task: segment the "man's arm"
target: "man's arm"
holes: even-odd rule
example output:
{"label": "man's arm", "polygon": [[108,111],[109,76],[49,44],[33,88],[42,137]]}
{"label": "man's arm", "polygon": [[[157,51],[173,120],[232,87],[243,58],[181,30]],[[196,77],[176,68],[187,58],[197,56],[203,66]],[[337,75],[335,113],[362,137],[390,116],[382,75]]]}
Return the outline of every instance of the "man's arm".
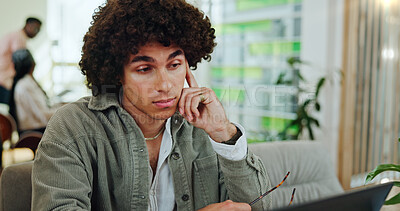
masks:
{"label": "man's arm", "polygon": [[81,159],[75,150],[72,149],[71,145],[64,145],[54,141],[54,140],[58,138],[54,132],[48,129],[40,144],[34,163],[32,173],[32,210],[90,210],[90,202],[91,188],[88,176]]}
{"label": "man's arm", "polygon": [[[233,138],[237,132],[237,127],[230,122],[225,114],[225,110],[212,89],[204,87],[199,87],[187,64],[186,78],[189,88],[185,88],[182,92],[181,98],[178,105],[179,111],[192,125],[205,131],[213,141],[232,147],[238,144],[232,145],[225,143]],[[229,199],[239,202],[249,203],[264,193],[270,186],[270,182],[264,166],[259,158],[250,152],[246,152],[243,159],[238,160],[229,158],[229,156],[225,156],[218,155],[220,165],[224,177],[222,185],[226,187]],[[263,210],[269,208],[270,201],[270,197],[264,197],[264,199],[253,206],[253,210]],[[246,142],[244,134],[242,138]],[[247,145],[243,148],[247,151]],[[244,133],[244,130],[240,132]]]}
{"label": "man's arm", "polygon": [[[237,141],[234,145],[221,143],[216,143],[215,141],[211,140],[214,149],[218,155],[219,161],[224,177],[224,185],[227,190],[229,198],[234,201],[247,202],[247,203],[257,198],[271,187],[270,181],[263,164],[257,156],[247,150],[247,146],[246,133],[243,127],[239,124],[235,124],[241,135],[240,137],[236,137]],[[265,210],[269,208],[271,203],[271,196],[263,197],[263,200],[252,206],[253,210]]]}
{"label": "man's arm", "polygon": [[[255,155],[252,152],[248,151],[246,158],[242,160],[238,161],[234,161],[227,159],[220,155],[218,155],[219,161],[224,178],[224,184],[227,190],[228,196],[230,200],[249,203],[257,198],[269,189],[271,188],[270,180],[267,174],[264,166],[259,158]],[[252,210],[266,210],[270,208],[271,201],[271,197],[270,195],[263,198],[263,199],[252,206]]]}

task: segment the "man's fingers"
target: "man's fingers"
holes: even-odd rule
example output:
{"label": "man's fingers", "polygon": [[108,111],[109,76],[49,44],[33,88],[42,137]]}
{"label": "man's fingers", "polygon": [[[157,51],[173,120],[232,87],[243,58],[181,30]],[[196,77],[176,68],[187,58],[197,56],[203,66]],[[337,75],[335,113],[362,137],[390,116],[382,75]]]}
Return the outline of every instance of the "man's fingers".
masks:
{"label": "man's fingers", "polygon": [[193,96],[192,92],[191,94],[187,95],[186,99],[185,100],[184,109],[186,116],[189,121],[192,121],[193,119],[192,113],[191,110],[191,102],[192,102],[191,100]]}
{"label": "man's fingers", "polygon": [[184,110],[187,117],[189,121],[192,121],[194,118],[194,116],[198,117],[200,115],[198,110],[197,108],[200,102],[199,95],[202,92],[196,92],[188,94],[185,100]]}
{"label": "man's fingers", "polygon": [[190,87],[198,87],[197,81],[195,80],[194,76],[191,71],[189,67],[189,65],[187,61],[186,63],[186,79],[189,86]]}
{"label": "man's fingers", "polygon": [[202,99],[201,96],[205,96],[201,93],[199,95],[192,97],[191,104],[191,112],[197,117],[201,116],[200,115],[200,111],[199,113],[198,107],[201,102]]}
{"label": "man's fingers", "polygon": [[209,205],[197,211],[207,211],[205,210],[214,211],[226,211],[224,210],[231,211],[251,211],[251,208],[249,204],[245,203],[239,203],[228,200],[226,201]]}
{"label": "man's fingers", "polygon": [[178,104],[179,110],[182,115],[184,112],[185,105],[187,96],[194,93],[201,92],[202,88],[184,88],[182,91],[182,93],[180,97],[180,100]]}
{"label": "man's fingers", "polygon": [[192,89],[194,88],[190,88],[185,91],[193,91],[189,93],[184,93],[179,103],[179,110],[181,114],[185,114],[188,120],[191,121],[195,118],[193,117],[198,117],[200,116],[200,112],[198,108],[200,104],[200,103],[204,103],[209,97],[209,93],[205,92],[203,88],[195,88],[195,90]]}

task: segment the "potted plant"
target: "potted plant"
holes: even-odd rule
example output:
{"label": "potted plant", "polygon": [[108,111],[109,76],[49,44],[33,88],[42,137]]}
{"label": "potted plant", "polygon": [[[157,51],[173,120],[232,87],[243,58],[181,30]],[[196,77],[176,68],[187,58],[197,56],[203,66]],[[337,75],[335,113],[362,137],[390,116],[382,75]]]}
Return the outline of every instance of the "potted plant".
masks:
{"label": "potted plant", "polygon": [[[388,171],[393,171],[400,172],[400,165],[392,164],[380,164],[372,171],[368,174],[366,178],[365,183],[367,183],[371,181],[378,175],[383,172]],[[386,201],[385,201],[384,205],[390,205],[399,204],[400,202],[400,193],[398,193],[398,194]],[[400,181],[395,181],[394,184],[394,186],[400,187]],[[398,140],[400,143],[400,138]]]}
{"label": "potted plant", "polygon": [[[289,123],[278,135],[279,139],[284,140],[290,139],[296,141],[303,132],[303,130],[307,130],[311,140],[314,140],[313,126],[320,127],[319,122],[316,118],[312,116],[312,111],[320,111],[320,104],[318,100],[318,97],[320,93],[320,90],[324,84],[325,80],[325,77],[321,77],[318,81],[315,92],[315,95],[309,97],[302,102],[296,106],[296,118]],[[286,72],[281,72],[275,84],[278,85],[291,85],[297,87],[297,96],[295,100],[297,102],[300,95],[306,91],[301,88],[299,84],[300,81],[306,82],[303,76],[302,76],[298,67],[301,64],[307,64],[301,60],[297,57],[289,57],[287,61],[293,76],[291,80],[285,80]],[[291,130],[291,128],[296,128],[296,130]],[[294,134],[290,131],[296,131]]]}

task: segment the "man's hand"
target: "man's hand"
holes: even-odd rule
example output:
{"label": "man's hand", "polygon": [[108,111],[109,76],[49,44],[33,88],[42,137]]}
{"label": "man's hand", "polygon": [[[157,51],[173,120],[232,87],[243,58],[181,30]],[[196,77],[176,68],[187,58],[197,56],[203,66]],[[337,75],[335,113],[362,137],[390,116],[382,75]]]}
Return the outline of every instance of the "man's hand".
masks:
{"label": "man's hand", "polygon": [[223,210],[232,211],[249,211],[251,210],[251,206],[249,204],[245,203],[240,203],[234,202],[230,200],[229,200],[222,202],[209,205],[203,208],[198,210],[199,211],[214,211],[212,210],[221,211],[225,211]]}
{"label": "man's hand", "polygon": [[227,119],[224,108],[216,96],[216,95],[212,89],[205,87],[199,87],[191,71],[187,62],[186,63],[186,78],[189,88],[183,88],[181,96],[178,106],[179,111],[185,118],[189,122],[196,127],[204,129],[208,134],[214,141],[221,142],[226,141],[233,137],[236,133],[236,127]]}

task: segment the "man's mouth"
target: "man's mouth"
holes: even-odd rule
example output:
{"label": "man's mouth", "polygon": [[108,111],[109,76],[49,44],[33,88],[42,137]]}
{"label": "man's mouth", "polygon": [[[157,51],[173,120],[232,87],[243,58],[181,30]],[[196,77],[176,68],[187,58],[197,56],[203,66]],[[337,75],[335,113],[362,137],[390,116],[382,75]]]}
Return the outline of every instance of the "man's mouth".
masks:
{"label": "man's mouth", "polygon": [[168,98],[170,99],[165,99],[157,101],[154,101],[153,104],[160,108],[165,108],[173,106],[176,100],[176,98]]}

